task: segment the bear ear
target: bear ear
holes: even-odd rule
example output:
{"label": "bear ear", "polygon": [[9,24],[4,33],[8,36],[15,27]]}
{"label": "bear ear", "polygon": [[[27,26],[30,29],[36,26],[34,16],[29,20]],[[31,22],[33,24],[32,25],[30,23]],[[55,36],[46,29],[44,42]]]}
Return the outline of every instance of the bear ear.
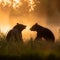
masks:
{"label": "bear ear", "polygon": [[34,25],[38,25],[38,23],[37,23]]}
{"label": "bear ear", "polygon": [[19,23],[16,24],[19,25]]}

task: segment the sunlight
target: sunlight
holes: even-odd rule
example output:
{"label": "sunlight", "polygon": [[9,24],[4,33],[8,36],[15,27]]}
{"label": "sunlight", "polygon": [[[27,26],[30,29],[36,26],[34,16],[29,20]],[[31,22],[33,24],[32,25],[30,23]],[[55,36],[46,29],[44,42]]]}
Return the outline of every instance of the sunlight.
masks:
{"label": "sunlight", "polygon": [[22,0],[24,1],[20,0],[0,0],[0,6],[3,7],[7,7],[5,6],[12,7],[14,9],[20,8],[20,6],[23,6],[23,3],[27,2],[28,7],[29,9],[28,10],[29,12],[34,11],[34,9],[36,5],[37,2],[38,4],[38,1],[32,0]]}
{"label": "sunlight", "polygon": [[3,32],[5,34],[11,29],[10,26],[4,26],[2,27],[1,28],[1,32]]}
{"label": "sunlight", "polygon": [[24,42],[29,40],[31,36],[30,26],[27,26],[22,32],[23,40]]}
{"label": "sunlight", "polygon": [[28,26],[27,25],[26,30],[30,30],[30,26]]}
{"label": "sunlight", "polygon": [[7,6],[11,6],[11,1],[9,0],[1,0],[1,5],[2,3],[3,7]]}
{"label": "sunlight", "polygon": [[19,6],[23,5],[22,4],[21,0],[13,0],[13,8],[16,8],[14,9],[19,8]]}
{"label": "sunlight", "polygon": [[29,12],[34,11],[34,8],[36,5],[34,1],[35,0],[29,0],[29,5],[30,7]]}

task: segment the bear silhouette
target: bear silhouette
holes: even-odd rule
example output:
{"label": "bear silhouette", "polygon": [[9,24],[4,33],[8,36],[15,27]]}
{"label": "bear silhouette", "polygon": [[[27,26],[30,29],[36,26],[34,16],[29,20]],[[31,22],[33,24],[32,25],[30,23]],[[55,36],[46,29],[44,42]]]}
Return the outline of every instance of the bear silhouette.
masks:
{"label": "bear silhouette", "polygon": [[25,25],[17,23],[8,33],[6,37],[6,40],[9,41],[23,41],[22,38],[22,30],[23,30],[27,27]]}
{"label": "bear silhouette", "polygon": [[42,39],[43,38],[45,39],[43,40],[50,41],[54,42],[55,38],[52,32],[47,28],[41,26],[37,23],[31,27],[30,30],[32,31],[36,31],[37,32],[37,36],[35,40],[36,41],[38,41]]}

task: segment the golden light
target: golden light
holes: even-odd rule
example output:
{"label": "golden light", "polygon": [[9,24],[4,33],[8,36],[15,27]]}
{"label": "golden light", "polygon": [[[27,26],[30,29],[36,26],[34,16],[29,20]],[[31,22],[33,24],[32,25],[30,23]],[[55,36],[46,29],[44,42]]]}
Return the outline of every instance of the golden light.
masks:
{"label": "golden light", "polygon": [[22,4],[21,0],[13,0],[13,6],[12,4],[13,8],[17,9],[15,8],[20,8],[18,7],[22,5]]}
{"label": "golden light", "polygon": [[30,8],[29,10],[30,12],[34,10],[34,8],[36,5],[34,1],[35,0],[29,0],[29,4]]}
{"label": "golden light", "polygon": [[28,9],[29,12],[34,11],[34,7],[37,5],[35,4],[39,2],[38,1],[32,0],[0,0],[0,6],[5,7],[5,6],[12,7],[14,9],[21,8],[19,7],[23,5],[23,1],[26,2],[27,2],[29,10]]}
{"label": "golden light", "polygon": [[2,0],[0,0],[0,5],[2,2]]}
{"label": "golden light", "polygon": [[[0,28],[3,33],[7,33],[11,28],[9,25],[10,22],[9,22],[9,19],[10,19],[10,14],[12,10],[11,9],[15,9],[13,10],[14,11],[14,13],[17,13],[17,11],[20,11],[25,8],[26,6],[28,10],[28,12],[34,11],[37,2],[36,0],[0,0],[0,9],[3,10],[2,13],[0,13],[2,15],[2,17],[0,18],[1,21],[0,22],[2,22],[1,24],[1,27]],[[31,26],[29,26],[28,22],[27,23],[24,21],[24,23],[23,24],[25,23],[28,24],[27,26],[26,29],[24,29],[24,31],[23,31],[23,37],[25,41],[25,39],[27,40],[27,39],[29,39],[34,36],[33,35],[35,35],[35,33],[34,32],[32,32],[29,30]],[[3,23],[3,21],[8,21],[7,23]],[[1,9],[1,8],[5,8],[6,7],[7,9],[5,10],[5,9]],[[14,22],[18,22],[15,19]],[[28,5],[25,5],[25,3]],[[9,10],[8,10],[8,7],[9,7]],[[11,25],[13,24],[14,25],[14,23],[11,24]],[[16,9],[16,12],[15,12]],[[22,19],[25,20],[23,19],[24,17]],[[21,9],[21,8],[23,8]],[[5,11],[3,12],[3,11]],[[5,13],[5,12],[7,12]],[[3,17],[3,16],[5,16]],[[20,18],[19,19],[20,20]],[[21,21],[20,22],[21,23]],[[19,10],[18,10],[19,9]],[[21,9],[21,10],[20,9]],[[6,11],[7,10],[7,11]],[[24,10],[23,10],[24,11]],[[19,12],[20,13],[20,12]],[[17,19],[17,18],[16,18]],[[13,21],[13,20],[12,20]]]}
{"label": "golden light", "polygon": [[27,2],[28,2],[28,7],[30,7],[29,12],[34,11],[34,8],[36,5],[34,0],[23,0]]}
{"label": "golden light", "polygon": [[25,28],[22,32],[23,40],[24,42],[28,42],[32,37],[33,41],[36,37],[36,32],[34,32],[29,29],[32,27],[27,25],[26,30]]}
{"label": "golden light", "polygon": [[3,7],[7,6],[11,6],[11,1],[9,0],[2,0],[0,1]]}
{"label": "golden light", "polygon": [[30,30],[30,26],[28,26],[27,25],[26,30]]}
{"label": "golden light", "polygon": [[10,26],[6,25],[8,26],[4,26],[0,27],[2,33],[3,32],[4,34],[9,33],[7,32],[11,29]]}

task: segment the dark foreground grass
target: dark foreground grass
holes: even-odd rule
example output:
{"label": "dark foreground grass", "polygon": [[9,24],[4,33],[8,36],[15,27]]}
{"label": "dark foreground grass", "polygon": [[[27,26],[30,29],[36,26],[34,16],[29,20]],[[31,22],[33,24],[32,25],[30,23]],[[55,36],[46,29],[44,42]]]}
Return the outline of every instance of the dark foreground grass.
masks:
{"label": "dark foreground grass", "polygon": [[[29,42],[25,44],[25,43],[20,42],[16,41],[17,42],[12,41],[8,42],[5,40],[5,37],[1,38],[0,39],[0,58],[4,58],[3,57],[8,60],[9,59],[14,58],[12,59],[19,60],[17,59],[24,60],[60,60],[60,42],[54,42],[56,43],[43,41],[37,42],[29,41]],[[1,39],[2,39],[2,40],[1,41]]]}

